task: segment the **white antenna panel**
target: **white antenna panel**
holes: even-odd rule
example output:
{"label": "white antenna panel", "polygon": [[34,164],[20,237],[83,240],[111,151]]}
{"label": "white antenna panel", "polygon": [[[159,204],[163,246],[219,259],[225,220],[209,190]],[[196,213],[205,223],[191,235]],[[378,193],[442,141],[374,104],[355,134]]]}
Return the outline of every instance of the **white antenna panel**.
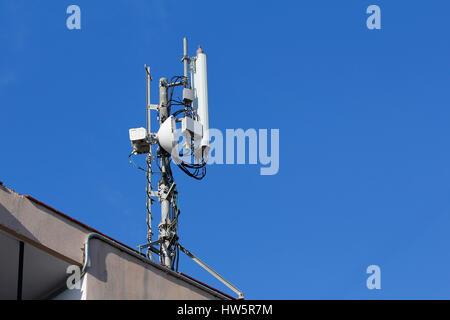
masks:
{"label": "white antenna panel", "polygon": [[207,74],[207,64],[206,55],[200,47],[199,47],[195,61],[195,65],[192,80],[192,86],[195,92],[194,107],[197,111],[198,116],[203,128],[203,137],[200,143],[200,154],[196,155],[196,158],[204,158],[206,161],[210,149],[209,142],[210,141],[209,126],[208,93]]}

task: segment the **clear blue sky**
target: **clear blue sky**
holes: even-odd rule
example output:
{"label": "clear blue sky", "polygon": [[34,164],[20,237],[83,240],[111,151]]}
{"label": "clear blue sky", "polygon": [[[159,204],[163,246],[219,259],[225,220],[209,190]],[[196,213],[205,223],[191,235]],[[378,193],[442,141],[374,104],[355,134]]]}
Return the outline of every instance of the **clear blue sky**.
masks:
{"label": "clear blue sky", "polygon": [[[245,292],[248,299],[335,299],[450,298],[450,143],[450,45],[448,17],[450,6],[448,1],[111,1],[42,1],[0,0],[0,180],[20,193],[29,194],[71,216],[133,247],[145,241],[145,177],[126,161],[130,150],[127,129],[145,125],[145,63],[151,66],[154,79],[181,74],[181,37],[188,36],[191,56],[199,43],[208,55],[210,123],[213,128],[280,128],[280,172],[273,176],[259,176],[259,165],[209,165],[206,179],[199,183],[185,176],[177,167],[174,171],[180,194],[181,242]],[[225,291],[223,286],[191,262],[183,258],[180,270]],[[72,3],[81,6],[82,30],[66,29],[66,7]],[[382,30],[367,30],[365,9],[373,3],[381,7]],[[381,266],[381,291],[366,289],[366,267],[372,264]],[[153,84],[153,103],[157,103],[157,80]]]}

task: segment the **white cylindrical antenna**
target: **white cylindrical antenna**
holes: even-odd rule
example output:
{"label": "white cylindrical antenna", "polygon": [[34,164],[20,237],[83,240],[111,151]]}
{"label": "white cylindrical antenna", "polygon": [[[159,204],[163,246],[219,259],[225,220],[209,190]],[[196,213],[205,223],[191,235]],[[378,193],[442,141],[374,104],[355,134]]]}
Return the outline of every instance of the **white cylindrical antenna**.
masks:
{"label": "white cylindrical antenna", "polygon": [[200,149],[201,153],[195,157],[198,158],[203,158],[206,162],[210,148],[209,143],[210,139],[209,128],[208,95],[207,72],[207,64],[206,55],[200,46],[197,51],[197,55],[195,61],[195,66],[193,76],[193,88],[195,92],[194,108],[197,109],[198,119],[202,125],[203,129],[203,137],[200,144]]}
{"label": "white cylindrical antenna", "polygon": [[183,39],[183,56],[182,60],[184,64],[184,82],[185,80],[184,87],[187,88],[188,88],[189,83],[188,82],[188,63],[189,65],[188,48],[187,39],[185,36]]}

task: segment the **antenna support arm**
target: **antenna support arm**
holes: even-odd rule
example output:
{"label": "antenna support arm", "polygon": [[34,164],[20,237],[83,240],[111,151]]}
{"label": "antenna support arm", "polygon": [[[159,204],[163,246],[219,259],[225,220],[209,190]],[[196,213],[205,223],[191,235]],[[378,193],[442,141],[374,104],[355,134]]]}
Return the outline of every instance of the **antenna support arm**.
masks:
{"label": "antenna support arm", "polygon": [[243,292],[238,289],[228,281],[225,279],[219,274],[207,265],[188,250],[185,248],[180,244],[178,244],[179,248],[189,257],[192,259],[203,268],[220,281],[238,295],[238,299],[244,299],[244,295]]}

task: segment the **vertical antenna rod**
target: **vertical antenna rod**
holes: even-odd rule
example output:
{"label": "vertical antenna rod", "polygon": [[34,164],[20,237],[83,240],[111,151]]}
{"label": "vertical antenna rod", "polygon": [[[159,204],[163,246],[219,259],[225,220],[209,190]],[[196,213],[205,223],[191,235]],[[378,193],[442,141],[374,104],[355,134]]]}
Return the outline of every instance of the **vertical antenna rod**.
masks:
{"label": "vertical antenna rod", "polygon": [[[146,175],[147,179],[147,186],[146,190],[147,194],[147,205],[146,203],[147,211],[147,242],[151,244],[153,235],[152,228],[152,220],[151,207],[152,203],[151,194],[152,190],[151,181],[151,162],[152,158],[151,149],[151,144],[149,150],[147,157],[147,171]],[[151,119],[150,86],[151,78],[150,71],[150,67],[145,65],[146,73],[146,94],[147,102],[146,100],[147,110],[147,136],[150,137],[151,135]]]}
{"label": "vertical antenna rod", "polygon": [[147,132],[149,136],[151,133],[151,115],[150,110],[151,112],[150,93],[150,83],[152,79],[151,78],[150,72],[150,68],[149,66],[145,66],[146,72],[146,95],[147,115]]}

